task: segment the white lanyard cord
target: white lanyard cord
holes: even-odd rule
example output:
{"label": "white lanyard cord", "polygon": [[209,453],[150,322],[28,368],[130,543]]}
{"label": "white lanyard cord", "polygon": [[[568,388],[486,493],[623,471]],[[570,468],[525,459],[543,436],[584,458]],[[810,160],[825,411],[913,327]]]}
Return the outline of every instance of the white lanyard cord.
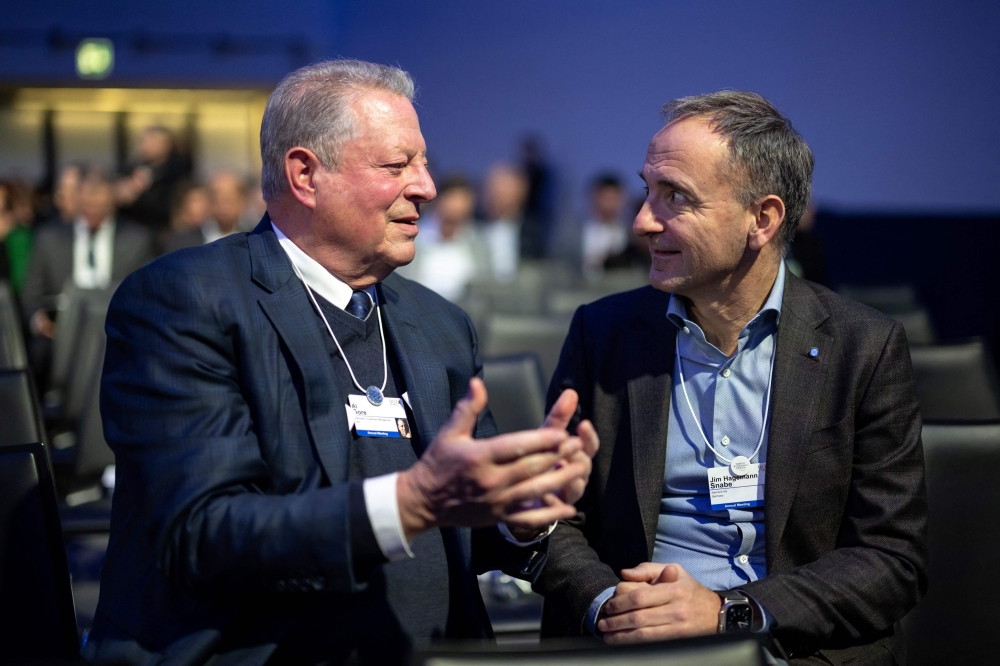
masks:
{"label": "white lanyard cord", "polygon": [[[678,362],[678,373],[682,391],[691,414],[706,445],[723,462],[731,464],[733,460],[723,455],[712,446],[702,427],[700,419],[694,410],[685,386],[685,379],[683,369],[683,360],[679,351],[679,333],[675,338],[675,351]],[[776,340],[775,347],[773,351],[770,366],[767,389],[765,400],[764,413],[760,437],[754,452],[747,458],[752,461],[761,450],[766,430],[770,403],[774,364],[776,353]]]}
{"label": "white lanyard cord", "polygon": [[[323,312],[315,298],[311,289],[297,268],[293,263],[293,268],[296,274],[302,282],[311,300],[321,317],[329,333],[333,339],[341,356],[345,363],[354,384],[362,393],[366,393],[366,389],[359,383],[347,358]],[[384,332],[381,318],[379,305],[376,303],[376,313],[378,318],[383,354],[383,359],[384,373],[382,385],[380,391],[384,392],[387,382],[388,369],[387,360],[387,355]]]}

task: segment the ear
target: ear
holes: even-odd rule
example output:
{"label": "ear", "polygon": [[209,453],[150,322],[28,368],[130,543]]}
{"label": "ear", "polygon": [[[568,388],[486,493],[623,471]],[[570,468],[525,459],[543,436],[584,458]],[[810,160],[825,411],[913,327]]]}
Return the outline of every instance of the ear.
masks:
{"label": "ear", "polygon": [[286,153],[284,162],[286,182],[288,183],[290,193],[300,203],[311,210],[316,208],[316,178],[322,166],[316,155],[310,150],[300,147],[294,147]]}
{"label": "ear", "polygon": [[755,213],[755,218],[749,230],[748,246],[755,251],[760,251],[777,237],[780,228],[785,216],[785,207],[781,198],[775,195],[768,195],[750,210]]}

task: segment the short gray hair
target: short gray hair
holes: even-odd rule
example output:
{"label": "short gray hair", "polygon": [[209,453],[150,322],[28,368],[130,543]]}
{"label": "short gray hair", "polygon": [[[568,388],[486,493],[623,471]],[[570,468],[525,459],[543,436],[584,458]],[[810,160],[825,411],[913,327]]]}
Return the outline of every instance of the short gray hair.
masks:
{"label": "short gray hair", "polygon": [[660,111],[666,124],[689,118],[705,118],[715,131],[727,140],[730,158],[728,168],[735,181],[734,187],[737,200],[747,208],[768,195],[778,195],[785,205],[785,217],[779,231],[779,250],[784,254],[810,201],[814,158],[804,139],[794,130],[790,121],[779,113],[771,103],[756,93],[726,90],[708,94],[679,98],[664,105]]}
{"label": "short gray hair", "polygon": [[262,162],[261,189],[265,201],[274,200],[287,190],[284,168],[284,157],[292,147],[302,147],[313,151],[324,167],[330,169],[338,166],[341,147],[357,135],[356,120],[350,106],[363,91],[383,91],[398,95],[412,102],[414,95],[414,83],[409,74],[399,68],[357,60],[342,59],[326,61],[301,68],[285,76],[269,97],[261,124],[260,145]]}

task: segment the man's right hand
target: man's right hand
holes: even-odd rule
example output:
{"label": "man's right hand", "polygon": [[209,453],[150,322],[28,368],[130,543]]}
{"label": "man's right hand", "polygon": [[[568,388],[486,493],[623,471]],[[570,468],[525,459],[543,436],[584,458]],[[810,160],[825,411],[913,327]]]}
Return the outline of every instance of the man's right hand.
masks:
{"label": "man's right hand", "polygon": [[[575,507],[556,498],[555,493],[580,477],[586,477],[590,467],[573,457],[584,448],[579,437],[570,436],[564,429],[546,428],[507,434],[487,439],[473,439],[472,433],[487,402],[486,388],[480,379],[472,378],[467,395],[457,403],[451,417],[416,464],[397,477],[397,499],[405,537],[410,541],[419,533],[434,527],[450,525],[476,527],[493,525],[519,514],[516,519],[520,525],[546,526],[558,520],[572,518],[576,513]],[[543,499],[541,508],[525,509],[537,499]]]}

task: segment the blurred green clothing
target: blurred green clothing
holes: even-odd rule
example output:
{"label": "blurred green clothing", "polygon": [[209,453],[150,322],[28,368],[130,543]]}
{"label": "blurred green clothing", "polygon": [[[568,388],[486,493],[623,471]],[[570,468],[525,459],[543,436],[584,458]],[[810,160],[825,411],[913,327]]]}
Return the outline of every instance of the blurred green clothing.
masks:
{"label": "blurred green clothing", "polygon": [[21,295],[26,277],[31,254],[33,238],[32,229],[17,225],[8,235],[4,243],[7,251],[10,269],[10,283],[17,294]]}

